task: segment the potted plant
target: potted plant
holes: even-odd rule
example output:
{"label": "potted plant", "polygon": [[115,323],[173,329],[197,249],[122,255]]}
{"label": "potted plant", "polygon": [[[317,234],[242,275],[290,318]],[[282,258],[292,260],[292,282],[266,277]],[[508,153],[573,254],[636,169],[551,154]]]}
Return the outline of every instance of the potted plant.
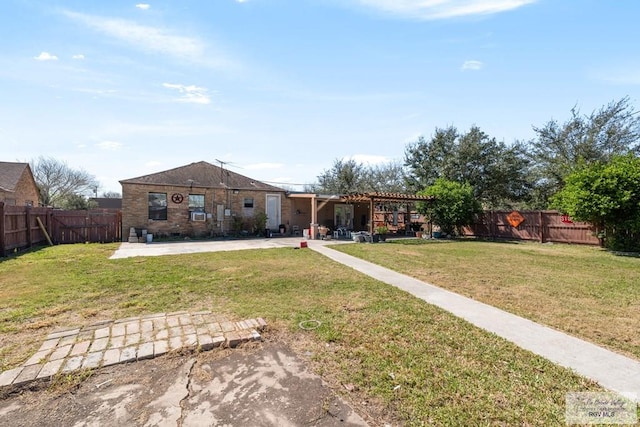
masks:
{"label": "potted plant", "polygon": [[388,233],[388,227],[384,226],[378,226],[375,231],[375,234],[379,236],[378,239],[383,242],[386,241],[386,236]]}

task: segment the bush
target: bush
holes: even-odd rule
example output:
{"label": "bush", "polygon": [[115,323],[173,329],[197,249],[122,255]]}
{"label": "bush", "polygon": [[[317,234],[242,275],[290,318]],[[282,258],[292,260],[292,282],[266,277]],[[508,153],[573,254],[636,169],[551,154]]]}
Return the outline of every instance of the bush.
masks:
{"label": "bush", "polygon": [[579,221],[591,222],[604,237],[604,245],[610,249],[624,251],[636,251],[640,249],[639,239],[640,235],[640,158],[633,155],[614,156],[611,161],[605,163],[599,162],[586,165],[566,178],[566,186],[552,198],[552,206]]}
{"label": "bush", "polygon": [[449,235],[461,234],[461,228],[472,224],[476,215],[482,212],[480,204],[474,197],[472,187],[466,183],[464,184],[439,178],[433,185],[418,193],[420,195],[436,197],[433,202],[419,202],[417,206],[418,211],[432,222],[440,227],[442,232]]}

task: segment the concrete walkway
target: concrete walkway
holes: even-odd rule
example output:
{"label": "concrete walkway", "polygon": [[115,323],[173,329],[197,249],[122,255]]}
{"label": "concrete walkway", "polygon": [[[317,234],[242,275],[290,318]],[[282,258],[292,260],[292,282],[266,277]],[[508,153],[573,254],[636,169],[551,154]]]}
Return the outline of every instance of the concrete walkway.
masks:
{"label": "concrete walkway", "polygon": [[597,382],[603,387],[640,402],[640,362],[613,352],[585,341],[477,301],[437,287],[377,265],[331,249],[326,245],[309,244],[310,248],[335,261],[352,268],[362,273],[403,290],[429,303],[437,306],[485,330],[493,333],[521,347]]}

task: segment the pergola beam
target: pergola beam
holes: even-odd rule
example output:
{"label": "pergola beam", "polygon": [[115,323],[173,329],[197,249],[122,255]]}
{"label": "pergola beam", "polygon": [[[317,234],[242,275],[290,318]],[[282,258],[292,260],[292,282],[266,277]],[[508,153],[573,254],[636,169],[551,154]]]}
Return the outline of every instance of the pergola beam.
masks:
{"label": "pergola beam", "polygon": [[369,202],[370,221],[369,222],[369,232],[373,235],[374,221],[374,206],[376,202],[404,202],[408,204],[412,202],[422,201],[427,202],[433,202],[436,198],[433,196],[424,196],[412,194],[381,192],[371,192],[369,193],[360,193],[347,195],[343,195],[341,199],[342,201],[354,203],[355,202]]}

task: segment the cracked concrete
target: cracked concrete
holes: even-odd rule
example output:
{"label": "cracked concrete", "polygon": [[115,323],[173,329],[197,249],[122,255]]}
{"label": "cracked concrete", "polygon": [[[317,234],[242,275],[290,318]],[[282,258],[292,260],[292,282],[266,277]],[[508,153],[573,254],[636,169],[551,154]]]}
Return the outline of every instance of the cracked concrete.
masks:
{"label": "cracked concrete", "polygon": [[191,394],[192,389],[191,385],[193,370],[197,362],[194,359],[188,368],[188,372],[186,375],[186,380],[185,391],[184,396],[180,399],[179,403],[180,411],[180,416],[177,421],[177,425],[180,426],[184,425],[185,412],[187,408],[186,404]]}
{"label": "cracked concrete", "polygon": [[193,354],[171,354],[130,364],[108,366],[93,371],[91,376],[75,385],[62,382],[48,390],[43,389],[43,383],[36,383],[0,400],[0,426],[22,427],[37,425],[61,425],[77,427],[110,426],[170,426],[174,427],[207,426],[316,426],[329,427],[340,426],[353,427],[368,424],[324,384],[321,378],[309,372],[303,360],[299,359],[286,345],[276,342],[250,344],[236,349],[221,349]]}
{"label": "cracked concrete", "polygon": [[148,407],[154,411],[150,413],[148,421],[143,426],[178,426],[183,425],[182,421],[185,415],[184,412],[183,402],[189,397],[189,385],[193,368],[196,362],[196,359],[191,359],[179,367],[176,379],[161,396],[149,403]]}

